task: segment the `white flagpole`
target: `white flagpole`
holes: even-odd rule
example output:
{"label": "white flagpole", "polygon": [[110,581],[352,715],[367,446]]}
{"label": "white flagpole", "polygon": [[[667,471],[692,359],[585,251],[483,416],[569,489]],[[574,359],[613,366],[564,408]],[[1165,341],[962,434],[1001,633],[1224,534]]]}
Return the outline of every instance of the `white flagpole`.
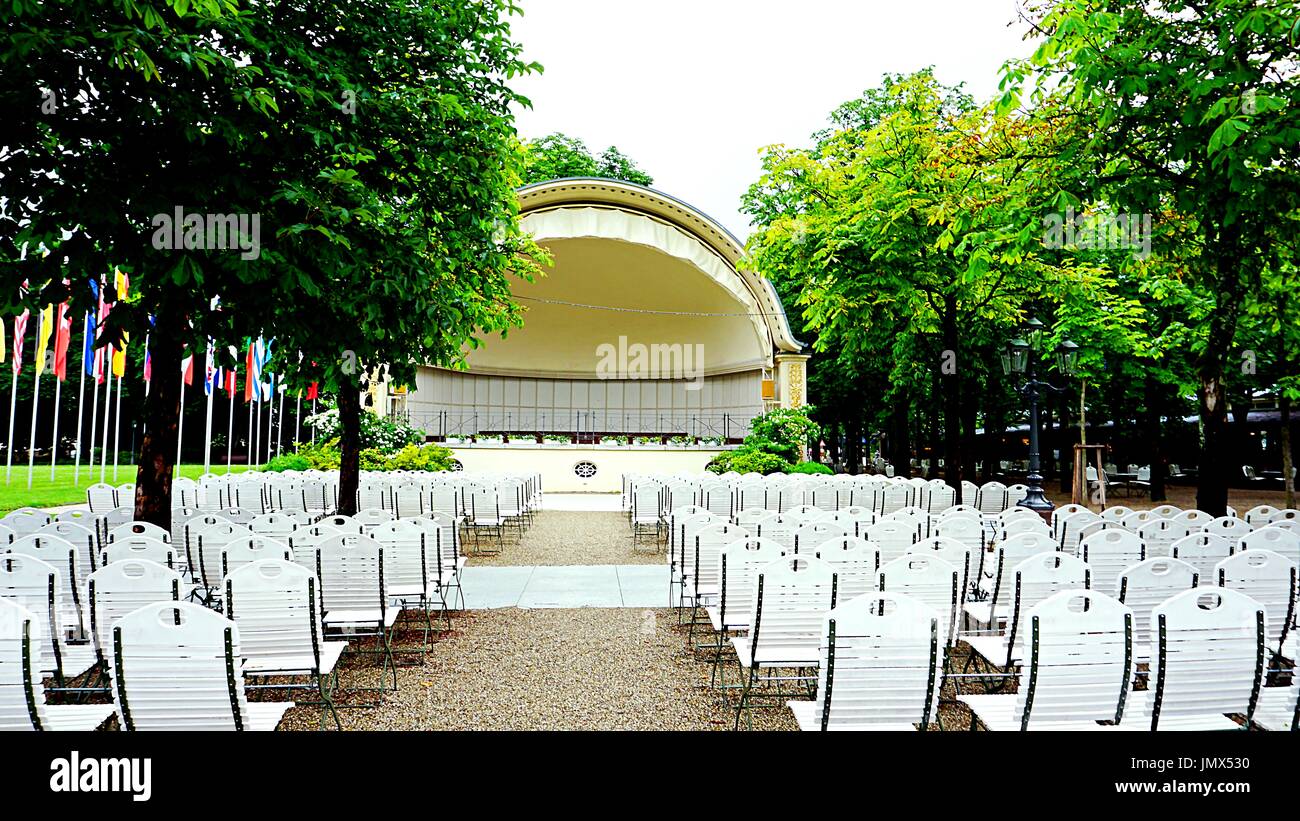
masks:
{"label": "white flagpole", "polygon": [[94,448],[96,437],[98,422],[98,386],[92,382],[92,424],[89,433],[88,440],[89,446],[87,454],[87,463],[88,473],[93,476],[93,470],[95,461]]}
{"label": "white flagpole", "polygon": [[13,371],[11,397],[7,444],[7,457],[6,484],[10,483],[10,479],[12,468],[12,459],[14,448],[14,426],[16,411],[16,395],[18,376],[17,371]]}
{"label": "white flagpole", "polygon": [[106,479],[106,469],[109,426],[112,414],[111,409],[113,375],[111,366],[113,353],[113,348],[110,344],[105,350],[104,363],[106,389],[105,398],[105,416],[102,435],[100,459],[101,470],[100,475],[100,483],[104,483]]}
{"label": "white flagpole", "polygon": [[249,468],[253,466],[254,452],[253,444],[254,432],[253,418],[254,408],[254,403],[251,396],[248,403],[248,422],[247,445],[247,454],[246,463]]}
{"label": "white flagpole", "polygon": [[[316,403],[317,399],[313,398],[311,408],[311,415],[316,416]],[[316,437],[316,429],[313,425],[311,436],[311,443],[314,445]]]}
{"label": "white flagpole", "polygon": [[301,391],[300,391],[296,401],[296,407],[293,446],[294,445],[296,451],[296,449],[299,442],[300,432],[300,423],[302,400]]}
{"label": "white flagpole", "polygon": [[209,473],[211,468],[211,444],[214,400],[212,389],[207,393],[207,399],[205,433],[204,474]]}
{"label": "white flagpole", "polygon": [[235,412],[235,396],[233,390],[230,394],[230,406],[228,418],[227,459],[227,474],[231,473],[232,469],[233,433],[233,423]]}
{"label": "white flagpole", "polygon": [[56,372],[56,393],[54,399],[54,409],[52,443],[51,466],[51,472],[50,476],[52,483],[55,479],[58,448],[58,437],[61,391],[62,380],[58,380]]}
{"label": "white flagpole", "polygon": [[[79,477],[84,436],[84,393],[86,370],[85,341],[83,338],[83,358],[80,370],[78,401],[78,411],[75,460],[74,486],[79,486]],[[85,326],[85,322],[83,318],[83,333]]]}
{"label": "white flagpole", "polygon": [[[34,380],[32,412],[29,439],[29,472],[27,486],[30,490],[33,482],[35,439],[37,420],[41,369],[36,367]],[[37,334],[36,339],[40,340],[44,322],[44,312],[40,310],[37,314]]]}
{"label": "white flagpole", "polygon": [[178,415],[178,425],[177,448],[176,463],[178,470],[181,462],[181,448],[183,432],[183,414],[185,390],[186,385],[184,375],[184,371],[182,371],[181,378],[180,401],[180,412]]}
{"label": "white flagpole", "polygon": [[250,464],[250,469],[257,466],[260,462],[260,435],[261,431],[260,424],[261,407],[260,392],[260,386],[254,384],[254,390],[253,403],[251,412],[256,416],[256,422],[252,423],[252,448],[251,452],[252,456],[252,461]]}
{"label": "white flagpole", "polygon": [[284,426],[284,404],[285,394],[282,385],[280,388],[279,413],[280,425],[276,433],[275,443],[276,447],[276,455],[279,456],[282,451],[282,438]]}
{"label": "white flagpole", "polygon": [[121,425],[121,408],[123,375],[118,377],[118,388],[116,394],[116,401],[114,435],[114,468],[113,475],[115,484],[117,482],[119,462]]}

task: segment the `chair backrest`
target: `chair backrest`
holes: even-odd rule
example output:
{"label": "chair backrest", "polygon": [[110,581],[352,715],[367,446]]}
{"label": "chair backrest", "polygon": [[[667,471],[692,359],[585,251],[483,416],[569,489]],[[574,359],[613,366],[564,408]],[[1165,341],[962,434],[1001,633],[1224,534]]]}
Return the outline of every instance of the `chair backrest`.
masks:
{"label": "chair backrest", "polygon": [[1114,505],[1103,510],[1099,515],[1104,519],[1116,522],[1122,522],[1125,517],[1134,512],[1131,508],[1120,505]]}
{"label": "chair backrest", "polygon": [[802,524],[796,528],[794,536],[794,552],[807,552],[814,550],[826,541],[836,538],[850,538],[855,537],[855,528],[850,524],[831,521],[815,521]]}
{"label": "chair backrest", "polygon": [[831,566],[838,575],[837,601],[846,601],[851,598],[876,589],[878,571],[881,565],[880,550],[876,544],[862,538],[841,536],[824,541],[811,554]]}
{"label": "chair backrest", "polygon": [[848,524],[854,527],[857,535],[862,536],[864,529],[877,521],[876,515],[870,508],[863,506],[850,505],[839,508],[832,514],[831,521]]}
{"label": "chair backrest", "polygon": [[1123,717],[1136,667],[1134,651],[1133,614],[1127,606],[1096,590],[1060,590],[1029,609],[1025,619],[1025,657],[1021,670],[1015,712],[1023,731],[1048,722],[1118,721]]}
{"label": "chair backrest", "polygon": [[724,547],[738,540],[754,539],[755,534],[745,529],[718,518],[714,523],[707,525],[696,532],[692,544],[688,545],[684,555],[683,570],[691,579],[690,587],[698,593],[707,587],[714,587],[719,584],[719,554]]}
{"label": "chair backrest", "polygon": [[44,729],[48,727],[45,711],[45,696],[39,671],[48,666],[42,663],[46,644],[42,636],[41,619],[17,601],[0,598],[0,731]]}
{"label": "chair backrest", "polygon": [[1273,515],[1279,512],[1279,509],[1267,504],[1260,504],[1245,512],[1243,519],[1248,523],[1256,527],[1262,525],[1271,523]]}
{"label": "chair backrest", "polygon": [[387,521],[371,530],[369,535],[385,548],[385,583],[390,588],[407,588],[425,590],[431,582],[437,579],[436,553],[425,529],[411,521]]}
{"label": "chair backrest", "polygon": [[1052,538],[1052,533],[1049,525],[1034,513],[1029,517],[1018,516],[1006,519],[1003,524],[999,526],[994,541],[1001,541],[1019,535],[1027,533],[1041,534]]}
{"label": "chair backrest", "polygon": [[789,555],[759,569],[750,610],[750,643],[756,658],[762,655],[769,659],[779,659],[786,651],[796,658],[808,649],[817,647],[821,639],[821,626],[825,614],[834,608],[837,601],[837,575],[832,565],[810,556]]}
{"label": "chair backrest", "polygon": [[[370,536],[350,533],[327,537],[314,548],[322,609],[327,613],[332,610],[377,610],[383,614],[387,609],[387,588],[384,565],[385,551],[382,545]],[[303,559],[295,552],[295,561],[301,565]]]}
{"label": "chair backrest", "polygon": [[285,512],[271,512],[255,517],[248,522],[248,527],[253,534],[277,537],[287,536],[295,531],[300,523],[297,518]]}
{"label": "chair backrest", "polygon": [[1251,597],[1265,608],[1267,616],[1267,631],[1269,646],[1277,652],[1285,640],[1295,616],[1298,566],[1287,558],[1268,549],[1257,548],[1241,551],[1219,562],[1215,569],[1214,582],[1220,587],[1233,589]]}
{"label": "chair backrest", "polygon": [[1204,532],[1222,536],[1230,542],[1236,548],[1242,538],[1250,533],[1254,528],[1244,520],[1231,516],[1224,516],[1214,519],[1205,525]]}
{"label": "chair backrest", "polygon": [[182,578],[173,568],[145,559],[133,559],[127,558],[107,565],[91,574],[87,581],[90,629],[98,659],[106,664],[113,656],[112,629],[122,617],[154,602],[180,601]]}
{"label": "chair backrest", "polygon": [[908,554],[916,553],[936,557],[954,566],[960,574],[960,597],[959,602],[964,603],[977,559],[972,559],[976,552],[958,540],[942,536],[932,536],[916,543],[909,549]]}
{"label": "chair backrest", "polygon": [[1092,570],[1094,588],[1104,591],[1116,591],[1120,573],[1125,569],[1146,559],[1146,545],[1138,535],[1122,528],[1103,530],[1085,537],[1080,543],[1080,555]]}
{"label": "chair backrest", "polygon": [[1154,607],[1172,596],[1197,586],[1201,578],[1195,566],[1179,559],[1166,557],[1152,557],[1127,568],[1119,574],[1118,599],[1133,611],[1135,651],[1144,659],[1150,646],[1150,617]]}
{"label": "chair backrest", "polygon": [[1193,566],[1204,583],[1212,584],[1214,576],[1213,571],[1218,562],[1236,553],[1234,544],[1223,536],[1202,531],[1185,536],[1175,541],[1171,546],[1171,556]]}
{"label": "chair backrest", "polygon": [[[979,487],[975,504],[983,514],[995,514],[1004,511],[1007,507],[1007,487],[1000,482],[990,481]],[[967,501],[963,494],[963,502]]]}
{"label": "chair backrest", "polygon": [[1300,534],[1271,525],[1268,525],[1243,536],[1239,542],[1240,549],[1245,550],[1267,549],[1282,555],[1295,564],[1300,565]]}
{"label": "chair backrest", "polygon": [[881,726],[896,727],[919,724],[924,729],[937,715],[940,683],[944,661],[940,614],[923,602],[896,592],[875,592],[847,600],[823,616],[819,641],[820,655],[817,710],[822,729],[870,729]]}
{"label": "chair backrest", "polygon": [[79,638],[83,637],[85,621],[84,604],[82,600],[82,585],[86,574],[81,571],[77,548],[58,537],[31,534],[17,538],[14,542],[0,547],[0,551],[31,556],[48,563],[58,569],[59,575],[58,603],[62,627],[72,632]]}
{"label": "chair backrest", "polygon": [[1077,555],[1079,542],[1082,538],[1084,529],[1093,523],[1105,521],[1101,516],[1085,509],[1061,517],[1057,520],[1056,535],[1060,549],[1072,555]]}
{"label": "chair backrest", "polygon": [[231,571],[225,579],[225,603],[227,615],[239,626],[242,652],[245,658],[268,662],[278,658],[309,656],[319,671],[320,644],[323,640],[320,602],[317,579],[311,571],[301,565],[268,557],[245,564]]}
{"label": "chair backrest", "polygon": [[198,561],[198,577],[204,586],[213,590],[219,589],[222,579],[222,555],[230,545],[242,540],[247,541],[254,535],[245,526],[228,523],[219,523],[199,528],[193,536],[194,546],[191,552],[191,559]]}
{"label": "chair backrest", "polygon": [[246,727],[247,708],[240,662],[242,651],[237,625],[220,614],[198,605],[184,602],[152,603],[122,617],[113,628],[113,693],[117,712],[127,730],[231,730]]}
{"label": "chair backrest", "polygon": [[964,546],[977,557],[981,555],[986,545],[986,532],[981,519],[962,516],[956,516],[943,519],[933,525],[932,532],[932,537],[939,537],[959,543]]}
{"label": "chair backrest", "polygon": [[880,591],[902,593],[924,602],[934,608],[940,615],[940,639],[944,647],[952,646],[956,639],[956,618],[962,596],[962,576],[959,568],[937,556],[926,553],[910,553],[881,566],[877,586]]}
{"label": "chair backrest", "polygon": [[76,548],[79,571],[86,576],[97,568],[99,563],[99,542],[98,535],[85,525],[70,521],[53,521],[32,534],[38,537],[47,536],[58,538]]}
{"label": "chair backrest", "polygon": [[1013,657],[1023,658],[1028,612],[1037,604],[1064,590],[1087,590],[1092,588],[1090,569],[1082,559],[1059,551],[1038,553],[1023,560],[1010,571],[1012,592],[1006,642],[1008,666]]}
{"label": "chair backrest", "polygon": [[179,567],[179,557],[173,545],[148,537],[134,537],[129,539],[110,543],[106,545],[101,553],[100,568],[118,561],[129,560],[148,560],[175,569]]}
{"label": "chair backrest", "polygon": [[365,532],[365,527],[360,521],[353,517],[345,515],[334,515],[322,518],[315,524],[318,526],[328,526],[346,534],[361,534]]}
{"label": "chair backrest", "polygon": [[249,538],[236,540],[226,546],[221,555],[221,571],[223,580],[233,571],[253,562],[265,560],[293,561],[293,552],[287,543],[262,535],[254,535]]}
{"label": "chair backrest", "polygon": [[1266,652],[1266,623],[1264,606],[1244,594],[1232,589],[1199,587],[1174,596],[1152,609],[1152,698],[1146,702],[1150,728],[1157,731],[1161,718],[1236,713],[1251,718],[1264,675]]}
{"label": "chair backrest", "polygon": [[1056,544],[1049,535],[1036,532],[1028,532],[1013,536],[999,543],[993,555],[985,558],[981,572],[982,577],[995,593],[993,597],[998,604],[1003,604],[1014,590],[1011,586],[1014,579],[1010,572],[1020,563],[1029,557],[1044,553],[1058,552]]}
{"label": "chair backrest", "polygon": [[405,517],[421,515],[426,511],[429,494],[425,492],[424,488],[419,482],[411,481],[404,481],[395,486],[393,492],[394,515],[398,517]]}
{"label": "chair backrest", "polygon": [[106,512],[118,507],[116,487],[105,483],[95,483],[87,488],[87,503],[91,512],[97,513]]}
{"label": "chair backrest", "polygon": [[902,556],[917,540],[918,536],[914,526],[906,522],[885,519],[867,527],[861,533],[862,537],[876,544],[881,552],[880,561],[884,564]]}
{"label": "chair backrest", "polygon": [[719,611],[724,631],[731,624],[743,624],[740,619],[749,615],[748,609],[753,597],[753,591],[758,570],[785,556],[789,551],[782,545],[771,540],[759,538],[748,538],[730,542],[718,552]]}
{"label": "chair backrest", "polygon": [[116,527],[108,531],[107,538],[108,543],[143,537],[150,538],[167,543],[172,542],[172,534],[167,530],[148,522],[133,521]]}
{"label": "chair backrest", "polygon": [[1091,512],[1088,508],[1082,505],[1071,503],[1059,507],[1053,510],[1050,516],[1050,525],[1052,533],[1059,539],[1061,535],[1061,524],[1062,520],[1069,516],[1082,512]]}

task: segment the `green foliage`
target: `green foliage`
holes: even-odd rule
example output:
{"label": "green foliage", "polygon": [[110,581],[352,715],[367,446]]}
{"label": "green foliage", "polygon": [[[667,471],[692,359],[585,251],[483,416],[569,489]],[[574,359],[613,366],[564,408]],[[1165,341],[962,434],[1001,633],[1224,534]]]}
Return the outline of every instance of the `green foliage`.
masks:
{"label": "green foliage", "polygon": [[827,466],[818,462],[806,461],[797,463],[789,472],[789,473],[823,475],[833,475],[834,471]]}
{"label": "green foliage", "polygon": [[621,180],[647,186],[653,184],[653,177],[638,168],[633,160],[620,152],[616,147],[610,146],[597,157],[592,155],[582,140],[559,133],[555,133],[526,142],[523,147],[524,159],[523,179],[526,184],[567,177],[594,177]]}
{"label": "green foliage", "polygon": [[768,474],[789,472],[792,467],[791,463],[779,455],[761,450],[751,446],[743,446],[738,449],[719,453],[706,465],[706,470],[718,474],[727,472]]}
{"label": "green foliage", "polygon": [[315,442],[301,443],[296,450],[296,454],[306,459],[311,469],[326,471],[338,470],[340,465],[339,441],[337,437],[330,439],[319,439]]}
{"label": "green foliage", "polygon": [[[374,448],[385,454],[390,454],[410,444],[421,444],[425,438],[425,432],[412,426],[403,420],[384,418],[372,413],[361,413],[361,448]],[[342,432],[337,408],[331,408],[304,419],[304,425],[315,430],[317,438],[327,440],[338,438]]]}
{"label": "green foliage", "polygon": [[809,440],[820,436],[820,426],[809,417],[811,409],[807,407],[793,408],[777,408],[755,417],[751,422],[751,431],[743,443],[751,449],[774,454],[790,462],[797,460],[802,449]]}
{"label": "green foliage", "polygon": [[281,454],[268,461],[262,469],[269,472],[301,471],[313,469],[312,461],[300,453]]}
{"label": "green foliage", "polygon": [[[389,451],[375,447],[364,448],[359,455],[360,469],[371,471],[445,471],[451,469],[452,451],[438,444],[427,443],[423,444],[408,444],[394,451]],[[295,455],[277,458],[284,459],[301,459],[304,465],[278,468],[282,470],[301,470],[309,468],[321,470],[338,470],[341,457],[338,438],[299,445]]]}

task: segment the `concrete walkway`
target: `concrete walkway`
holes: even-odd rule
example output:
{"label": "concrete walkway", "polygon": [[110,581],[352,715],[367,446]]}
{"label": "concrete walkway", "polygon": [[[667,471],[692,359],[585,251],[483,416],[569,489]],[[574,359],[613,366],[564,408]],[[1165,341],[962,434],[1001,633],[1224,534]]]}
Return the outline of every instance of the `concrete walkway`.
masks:
{"label": "concrete walkway", "polygon": [[467,567],[463,573],[466,609],[491,609],[508,607],[531,608],[571,608],[590,607],[613,608],[661,608],[668,605],[668,569],[666,565],[602,565]]}

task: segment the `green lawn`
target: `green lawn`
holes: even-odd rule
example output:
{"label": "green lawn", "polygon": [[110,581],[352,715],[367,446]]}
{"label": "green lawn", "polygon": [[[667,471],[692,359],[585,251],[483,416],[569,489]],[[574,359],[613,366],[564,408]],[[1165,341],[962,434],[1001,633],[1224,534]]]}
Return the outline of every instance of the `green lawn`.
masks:
{"label": "green lawn", "polygon": [[[82,464],[79,485],[74,484],[74,465],[57,465],[54,480],[50,479],[50,467],[48,463],[35,466],[31,490],[27,486],[27,464],[14,464],[9,484],[2,483],[4,466],[0,465],[0,514],[25,506],[40,507],[85,503],[87,487],[99,481],[100,473],[98,465],[92,470]],[[135,481],[136,470],[134,465],[119,464],[117,480],[113,480],[113,467],[109,464],[104,481],[117,485]],[[179,467],[176,475],[197,479],[203,472],[202,464],[187,464]],[[225,465],[213,464],[213,473],[225,473]],[[244,472],[248,467],[235,465],[232,472]]]}

